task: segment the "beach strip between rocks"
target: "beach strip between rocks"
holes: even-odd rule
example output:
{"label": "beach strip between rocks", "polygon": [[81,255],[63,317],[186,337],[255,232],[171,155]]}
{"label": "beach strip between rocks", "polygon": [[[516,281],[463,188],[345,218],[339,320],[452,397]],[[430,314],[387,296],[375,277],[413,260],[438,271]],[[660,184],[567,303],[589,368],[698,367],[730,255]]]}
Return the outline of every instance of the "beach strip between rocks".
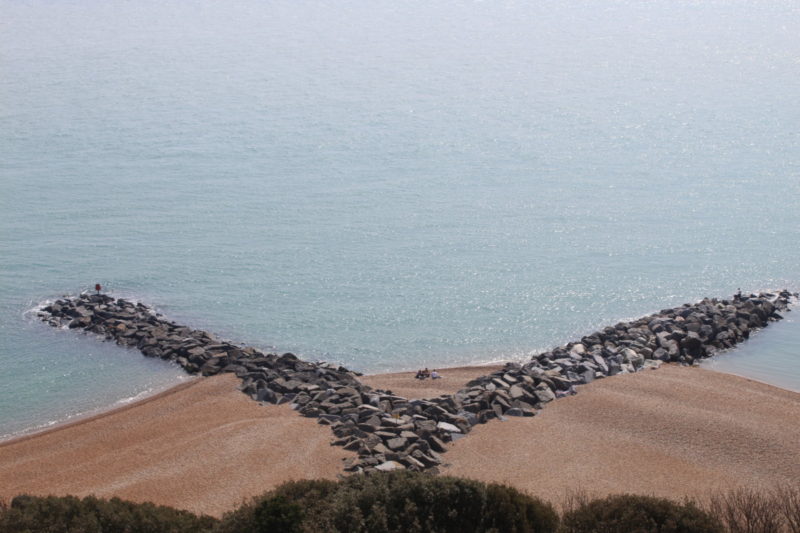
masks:
{"label": "beach strip between rocks", "polygon": [[191,374],[207,376],[231,372],[241,380],[240,389],[257,401],[275,404],[290,404],[297,412],[330,427],[335,437],[332,443],[357,454],[344,460],[344,469],[349,472],[386,471],[400,469],[438,471],[447,442],[458,440],[479,424],[509,416],[533,417],[547,402],[576,392],[575,386],[605,377],[656,367],[666,360],[688,365],[746,340],[751,332],[781,318],[793,295],[786,291],[770,293],[738,295],[729,300],[707,299],[667,310],[630,322],[622,322],[586,336],[580,340],[532,357],[526,364],[507,363],[503,369],[472,380],[456,393],[425,399],[407,399],[388,390],[374,389],[358,380],[359,374],[337,365],[304,361],[291,354],[269,354],[220,339],[210,333],[173,323],[143,304],[100,294],[85,294],[58,300],[42,309],[39,316],[53,326],[80,329],[140,350],[144,355],[174,361]]}
{"label": "beach strip between rocks", "polygon": [[[657,371],[621,375],[580,388],[581,392],[553,402],[536,417],[514,417],[475,427],[468,437],[447,445],[442,474],[507,484],[558,505],[569,491],[585,490],[600,496],[629,492],[672,498],[703,498],[720,490],[796,484],[800,474],[800,393],[695,366],[664,365]],[[111,411],[0,444],[0,501],[21,494],[117,497],[219,516],[287,481],[324,478],[334,480],[342,475],[341,461],[353,453],[330,445],[331,431],[287,407],[255,402],[235,388],[240,380],[230,372],[211,377],[193,379],[163,393]],[[375,388],[403,390],[402,396],[453,394],[464,384],[499,367],[445,368],[441,380],[415,380],[413,372],[363,376],[362,380]]]}

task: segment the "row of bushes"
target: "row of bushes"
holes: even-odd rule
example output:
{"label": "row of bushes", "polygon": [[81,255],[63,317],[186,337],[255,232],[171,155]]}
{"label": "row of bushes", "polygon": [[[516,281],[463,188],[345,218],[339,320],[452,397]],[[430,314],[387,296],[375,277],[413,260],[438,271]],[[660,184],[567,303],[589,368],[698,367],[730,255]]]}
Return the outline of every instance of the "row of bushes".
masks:
{"label": "row of bushes", "polygon": [[621,495],[593,499],[576,494],[566,502],[560,517],[552,505],[507,486],[451,477],[406,473],[380,475],[352,476],[338,482],[323,480],[289,482],[243,505],[220,520],[149,503],[137,504],[117,499],[18,496],[8,505],[0,504],[0,532],[29,533],[158,533],[162,532],[255,533],[334,533],[425,532],[460,533],[475,532],[520,533],[524,532],[603,533],[706,533],[800,533],[800,487],[785,487],[766,492],[739,490],[713,497],[708,504],[701,506],[689,501],[679,502],[649,496]]}
{"label": "row of bushes", "polygon": [[115,498],[108,500],[90,496],[82,499],[73,496],[57,497],[53,496],[41,497],[22,495],[14,498],[10,505],[0,504],[0,533],[98,533],[102,532],[127,533],[152,532],[188,533],[213,531],[218,523],[216,519],[206,516],[197,516],[191,512],[178,510],[167,506],[157,506],[151,503],[135,503]]}
{"label": "row of bushes", "polygon": [[[630,495],[621,495],[592,500],[584,493],[573,493],[564,501],[561,531],[578,533],[592,531],[601,532],[646,531],[658,532],[669,531],[721,531],[725,533],[800,533],[800,484],[792,486],[780,485],[770,490],[754,490],[742,488],[712,495],[701,505],[688,499],[679,504],[668,499]],[[689,529],[681,528],[689,525]]]}

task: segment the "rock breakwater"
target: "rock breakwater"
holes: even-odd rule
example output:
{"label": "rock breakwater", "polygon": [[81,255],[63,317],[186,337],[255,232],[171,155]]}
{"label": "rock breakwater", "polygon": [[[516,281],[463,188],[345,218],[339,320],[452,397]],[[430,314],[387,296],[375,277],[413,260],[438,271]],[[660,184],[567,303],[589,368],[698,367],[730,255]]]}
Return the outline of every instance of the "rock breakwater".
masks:
{"label": "rock breakwater", "polygon": [[336,365],[303,361],[292,354],[275,355],[219,339],[211,333],[171,322],[145,305],[100,294],[85,294],[58,300],[41,309],[39,316],[53,326],[80,329],[141,351],[144,355],[174,361],[189,373],[208,376],[229,371],[241,379],[240,389],[257,401],[289,405],[302,414],[330,427],[335,437],[332,443],[356,453],[343,466],[350,472],[402,469],[435,471],[442,462],[447,443],[466,435],[474,425],[507,416],[531,416],[555,398],[576,392],[574,386],[616,374],[633,372],[669,361],[687,364],[731,347],[749,337],[751,332],[781,318],[780,312],[787,312],[792,295],[786,291],[734,297],[729,300],[706,299],[596,331],[578,341],[537,355],[524,363],[507,363],[504,369],[471,381],[457,393],[424,400],[408,399],[360,383],[357,373]]}

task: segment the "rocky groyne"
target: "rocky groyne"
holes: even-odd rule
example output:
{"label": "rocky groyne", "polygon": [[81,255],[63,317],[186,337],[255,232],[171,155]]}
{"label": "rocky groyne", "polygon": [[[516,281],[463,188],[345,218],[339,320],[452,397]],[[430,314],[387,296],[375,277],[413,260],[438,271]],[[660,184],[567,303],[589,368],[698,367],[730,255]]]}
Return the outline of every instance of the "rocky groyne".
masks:
{"label": "rocky groyne", "polygon": [[157,357],[177,363],[189,373],[207,376],[229,371],[241,379],[240,389],[257,401],[289,405],[304,416],[317,418],[319,423],[330,426],[336,444],[356,453],[343,465],[348,472],[400,469],[437,470],[448,442],[466,435],[474,425],[509,416],[532,416],[554,398],[574,393],[575,386],[616,374],[633,372],[669,361],[689,364],[738,344],[785,312],[793,295],[787,291],[736,296],[730,300],[706,299],[596,331],[579,340],[537,355],[524,363],[507,363],[504,369],[471,381],[455,394],[428,399],[409,399],[366,386],[358,380],[359,374],[337,365],[304,361],[291,354],[275,355],[219,339],[211,333],[176,324],[144,305],[102,294],[86,294],[60,299],[42,308],[40,317],[53,326],[84,330],[124,346],[135,347],[148,357]]}

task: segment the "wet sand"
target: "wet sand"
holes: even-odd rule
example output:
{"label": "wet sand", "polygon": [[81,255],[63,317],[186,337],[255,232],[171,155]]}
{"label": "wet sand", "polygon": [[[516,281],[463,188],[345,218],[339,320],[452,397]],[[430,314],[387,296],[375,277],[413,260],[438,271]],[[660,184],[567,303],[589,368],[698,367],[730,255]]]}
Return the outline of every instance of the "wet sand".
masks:
{"label": "wet sand", "polygon": [[[608,378],[580,388],[579,395],[554,401],[535,418],[492,422],[474,430],[445,453],[445,473],[510,484],[556,502],[569,490],[584,489],[597,493],[636,492],[676,497],[700,495],[711,489],[800,480],[800,394],[734,376],[696,368],[668,367],[633,375]],[[330,445],[330,429],[300,416],[286,406],[260,406],[238,391],[233,375],[196,380],[136,404],[38,434],[0,444],[0,499],[23,493],[116,496],[137,501],[151,501],[216,516],[286,480],[324,477],[334,479],[341,473],[341,460],[351,453]],[[498,367],[474,367],[442,370],[443,379],[419,381],[410,373],[365,376],[363,382],[409,397],[429,397],[456,391],[471,379]]]}

